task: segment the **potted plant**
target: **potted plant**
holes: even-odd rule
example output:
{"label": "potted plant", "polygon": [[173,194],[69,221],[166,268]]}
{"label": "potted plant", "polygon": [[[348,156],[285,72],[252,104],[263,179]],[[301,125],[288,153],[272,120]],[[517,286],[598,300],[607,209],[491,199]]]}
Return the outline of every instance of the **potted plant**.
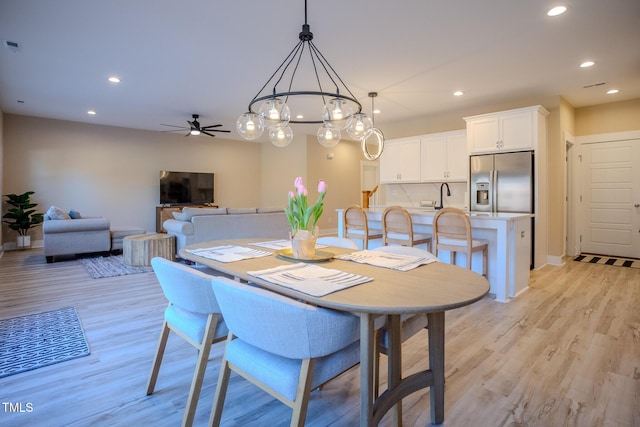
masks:
{"label": "potted plant", "polygon": [[20,195],[12,194],[3,195],[7,198],[7,203],[12,206],[3,217],[3,222],[7,223],[10,229],[17,231],[19,235],[17,239],[17,247],[20,248],[30,247],[30,237],[28,234],[29,229],[33,228],[43,222],[43,213],[36,212],[33,208],[38,205],[31,202],[30,197],[34,192],[28,191]]}

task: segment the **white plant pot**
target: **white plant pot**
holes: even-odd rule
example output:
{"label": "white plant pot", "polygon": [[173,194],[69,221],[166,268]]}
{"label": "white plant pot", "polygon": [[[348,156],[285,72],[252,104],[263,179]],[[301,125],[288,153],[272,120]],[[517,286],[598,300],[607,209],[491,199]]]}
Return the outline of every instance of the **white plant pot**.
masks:
{"label": "white plant pot", "polygon": [[24,236],[18,236],[17,239],[17,245],[16,245],[18,249],[25,248],[30,248],[31,244],[31,238],[28,234]]}

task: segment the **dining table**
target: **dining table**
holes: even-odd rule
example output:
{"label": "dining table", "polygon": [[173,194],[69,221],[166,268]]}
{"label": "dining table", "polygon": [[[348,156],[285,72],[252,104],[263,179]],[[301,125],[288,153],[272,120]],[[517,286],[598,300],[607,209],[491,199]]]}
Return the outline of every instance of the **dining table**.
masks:
{"label": "dining table", "polygon": [[[250,282],[275,292],[322,307],[352,313],[360,317],[360,426],[376,426],[385,414],[393,409],[395,425],[402,425],[401,402],[403,398],[421,389],[429,388],[431,424],[444,423],[445,317],[446,311],[469,305],[485,297],[489,291],[489,283],[483,276],[461,267],[438,261],[404,271],[337,258],[357,250],[330,246],[316,251],[322,255],[313,260],[313,264],[342,272],[364,276],[373,280],[323,295],[314,295],[256,277],[255,272],[300,262],[290,256],[290,250],[265,249],[264,240],[247,238],[203,242],[186,246],[179,251],[180,258],[205,266],[242,281]],[[428,368],[403,378],[401,362],[401,316],[425,313],[428,319]],[[374,387],[377,352],[375,334],[380,317],[384,317],[389,336],[387,352],[388,360],[387,387],[378,397],[374,392]],[[203,256],[198,250],[225,246],[234,246],[269,252],[269,255],[228,262],[222,262]]]}

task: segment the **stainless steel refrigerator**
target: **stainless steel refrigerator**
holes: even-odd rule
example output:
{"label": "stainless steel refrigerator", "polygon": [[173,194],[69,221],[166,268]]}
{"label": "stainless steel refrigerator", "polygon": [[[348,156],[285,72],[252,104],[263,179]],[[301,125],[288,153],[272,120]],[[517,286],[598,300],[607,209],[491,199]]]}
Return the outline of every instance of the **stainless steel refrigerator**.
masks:
{"label": "stainless steel refrigerator", "polygon": [[530,151],[481,155],[470,156],[470,210],[476,212],[534,213],[533,187],[534,183],[533,172],[534,153]]}
{"label": "stainless steel refrigerator", "polygon": [[[470,209],[474,212],[522,213],[535,213],[534,198],[534,153],[529,151],[470,156]],[[531,221],[531,241],[530,268],[534,269],[535,237],[535,222],[532,216]]]}

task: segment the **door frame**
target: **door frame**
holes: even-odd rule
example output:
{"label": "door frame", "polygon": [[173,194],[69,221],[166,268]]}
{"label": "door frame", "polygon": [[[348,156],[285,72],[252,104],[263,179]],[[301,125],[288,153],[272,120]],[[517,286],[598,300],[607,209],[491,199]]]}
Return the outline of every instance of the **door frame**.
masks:
{"label": "door frame", "polygon": [[564,205],[564,227],[565,233],[563,245],[563,255],[572,256],[578,255],[580,250],[579,243],[579,230],[577,220],[580,216],[576,214],[576,208],[579,203],[579,196],[581,193],[581,182],[578,175],[580,170],[577,166],[581,157],[580,147],[576,142],[576,137],[566,131],[564,134],[565,150],[564,175],[565,184]]}
{"label": "door frame", "polygon": [[573,157],[576,162],[573,164],[579,166],[574,168],[573,177],[571,185],[574,195],[572,203],[574,223],[577,232],[574,236],[574,241],[570,243],[569,248],[577,248],[577,256],[581,251],[581,236],[585,234],[587,225],[583,215],[581,214],[584,208],[582,204],[582,196],[584,189],[581,178],[585,166],[582,162],[582,149],[584,145],[589,144],[621,141],[633,139],[640,139],[640,130],[628,131],[580,136],[576,137],[576,142],[578,146]]}

